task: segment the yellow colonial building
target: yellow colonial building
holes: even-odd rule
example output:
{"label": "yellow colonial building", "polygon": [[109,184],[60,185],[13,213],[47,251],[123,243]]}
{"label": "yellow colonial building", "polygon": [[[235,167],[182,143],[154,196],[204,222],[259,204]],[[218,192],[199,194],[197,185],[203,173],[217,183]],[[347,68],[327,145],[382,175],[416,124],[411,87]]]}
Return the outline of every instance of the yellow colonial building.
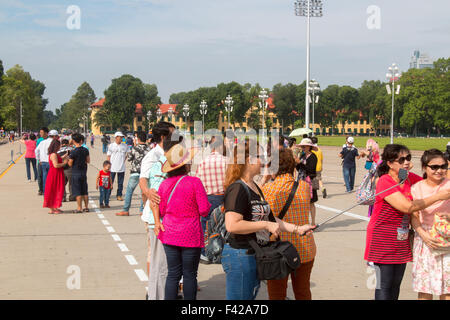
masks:
{"label": "yellow colonial building", "polygon": [[[353,122],[347,121],[343,123],[339,121],[334,127],[334,134],[347,135],[384,135],[389,133],[389,123],[385,122],[380,122],[379,130],[375,130],[366,120]],[[161,104],[157,106],[162,116],[157,120],[167,121],[173,123],[177,129],[185,129],[193,134],[194,131],[194,122],[188,120],[187,127],[183,116],[176,111],[177,104]],[[279,132],[287,135],[293,130],[292,125],[284,125],[283,121],[279,121],[276,115],[273,111],[276,107],[273,103],[273,97],[267,98],[268,109],[266,115],[271,121],[272,125],[270,129],[277,129]],[[100,135],[104,133],[111,133],[115,132],[117,128],[113,128],[110,126],[98,126],[95,122],[95,115],[103,106],[105,99],[103,98],[91,105],[92,110],[91,115],[91,121],[92,125],[91,130],[94,135]],[[137,103],[134,112],[133,129],[128,123],[122,126],[128,131],[141,131],[145,130],[145,126],[144,122],[145,118],[142,105]],[[246,133],[250,127],[248,123],[252,113],[257,111],[262,126],[262,110],[255,105],[246,112],[242,122],[235,122],[230,125],[235,130],[241,129]],[[220,110],[217,129],[223,132],[227,129],[229,125],[227,113]],[[323,128],[316,124],[311,124],[310,127],[316,135],[331,135],[332,131],[331,127]],[[295,110],[292,115],[295,116]]]}

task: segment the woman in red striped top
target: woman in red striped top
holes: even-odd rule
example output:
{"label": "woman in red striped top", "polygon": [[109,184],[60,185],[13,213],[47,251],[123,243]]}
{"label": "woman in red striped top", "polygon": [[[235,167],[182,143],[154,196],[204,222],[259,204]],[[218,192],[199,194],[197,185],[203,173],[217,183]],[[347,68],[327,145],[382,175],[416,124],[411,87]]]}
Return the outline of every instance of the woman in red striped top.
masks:
{"label": "woman in red striped top", "polygon": [[[441,192],[427,198],[413,201],[411,194],[411,186],[420,181],[422,177],[410,172],[405,183],[387,191],[376,197],[373,213],[367,228],[366,249],[364,259],[375,264],[377,279],[377,287],[375,294],[375,300],[398,300],[400,288],[407,262],[412,261],[412,253],[409,240],[410,213],[424,209],[438,201],[450,198],[449,191]],[[399,183],[398,173],[400,169],[411,170],[411,155],[408,148],[402,145],[390,144],[385,147],[382,156],[383,161],[378,168],[379,179],[376,188],[376,194]]]}

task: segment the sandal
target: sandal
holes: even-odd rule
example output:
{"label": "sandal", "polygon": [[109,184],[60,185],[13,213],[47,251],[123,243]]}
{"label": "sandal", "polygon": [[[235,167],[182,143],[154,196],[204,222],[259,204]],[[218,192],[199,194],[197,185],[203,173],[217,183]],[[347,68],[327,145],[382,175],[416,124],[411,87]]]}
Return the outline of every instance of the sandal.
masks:
{"label": "sandal", "polygon": [[90,212],[88,208],[84,208],[86,209],[83,209],[83,212]]}

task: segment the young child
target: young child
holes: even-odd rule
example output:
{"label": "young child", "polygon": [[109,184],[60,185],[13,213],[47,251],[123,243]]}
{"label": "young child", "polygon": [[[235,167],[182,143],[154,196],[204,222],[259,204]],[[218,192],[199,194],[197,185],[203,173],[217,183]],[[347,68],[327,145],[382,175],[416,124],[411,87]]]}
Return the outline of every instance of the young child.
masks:
{"label": "young child", "polygon": [[106,160],[103,164],[103,170],[100,170],[97,176],[96,187],[97,190],[100,190],[100,208],[110,208],[109,203],[110,196],[112,188],[113,188],[111,182],[111,162]]}

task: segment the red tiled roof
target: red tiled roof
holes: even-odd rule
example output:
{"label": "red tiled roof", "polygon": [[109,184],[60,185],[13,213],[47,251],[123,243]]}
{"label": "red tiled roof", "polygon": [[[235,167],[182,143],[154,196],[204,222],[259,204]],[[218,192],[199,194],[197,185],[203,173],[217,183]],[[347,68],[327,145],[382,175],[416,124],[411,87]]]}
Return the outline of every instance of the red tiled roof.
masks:
{"label": "red tiled roof", "polygon": [[135,113],[142,114],[143,114],[143,106],[139,103],[136,104]]}
{"label": "red tiled roof", "polygon": [[[105,103],[105,98],[101,98],[100,100],[92,104],[91,103],[91,107],[103,107],[104,101]],[[136,104],[135,113],[142,114],[143,112],[143,106],[139,103]]]}
{"label": "red tiled roof", "polygon": [[159,106],[157,107],[161,110],[162,114],[166,114],[167,113],[169,108],[172,107],[173,111],[174,109],[174,114],[177,114],[176,109],[177,104],[162,104],[158,105]]}
{"label": "red tiled roof", "polygon": [[274,98],[270,97],[265,101],[268,103],[268,109],[274,109],[275,107],[275,105],[273,103],[273,99]]}
{"label": "red tiled roof", "polygon": [[91,107],[102,107],[105,101],[105,98],[103,98],[98,101],[92,104]]}

